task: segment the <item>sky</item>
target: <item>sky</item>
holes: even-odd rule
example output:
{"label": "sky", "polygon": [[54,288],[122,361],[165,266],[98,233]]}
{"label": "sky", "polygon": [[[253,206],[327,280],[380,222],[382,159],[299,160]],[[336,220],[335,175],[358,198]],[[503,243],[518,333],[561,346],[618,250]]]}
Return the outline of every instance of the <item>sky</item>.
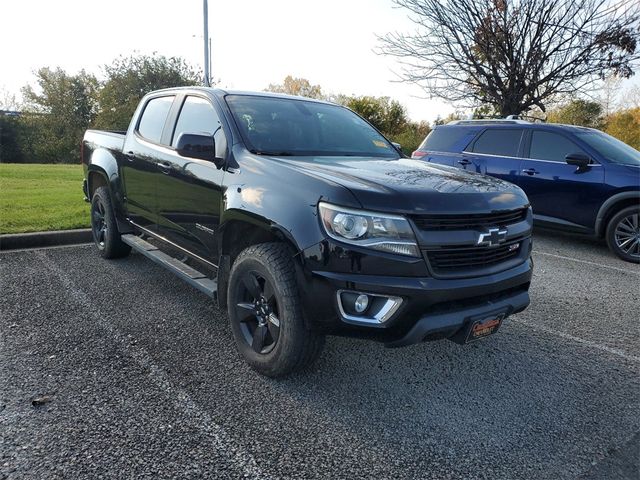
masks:
{"label": "sky", "polygon": [[[375,50],[380,44],[376,37],[392,31],[413,32],[414,26],[404,11],[393,6],[391,0],[209,0],[209,26],[212,43],[212,75],[223,88],[263,91],[270,83],[281,83],[287,75],[306,78],[313,84],[319,84],[325,93],[388,96],[401,101],[412,119],[432,121],[454,111],[452,107],[436,99],[427,99],[424,91],[418,86],[398,81],[401,68],[396,59],[377,54]],[[61,67],[71,74],[83,69],[101,76],[101,67],[120,55],[159,53],[168,56],[181,56],[194,66],[203,67],[203,41],[202,0],[83,0],[2,0],[0,8],[0,87],[16,94],[25,84],[34,82],[33,71],[42,66]]]}

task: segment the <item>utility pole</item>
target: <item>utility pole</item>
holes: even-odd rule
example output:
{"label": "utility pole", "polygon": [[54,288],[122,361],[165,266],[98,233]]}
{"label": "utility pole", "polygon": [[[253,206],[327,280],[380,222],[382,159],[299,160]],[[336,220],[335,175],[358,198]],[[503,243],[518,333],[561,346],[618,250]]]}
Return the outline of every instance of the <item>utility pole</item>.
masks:
{"label": "utility pole", "polygon": [[204,30],[204,85],[207,87],[211,86],[210,71],[210,54],[209,50],[210,48],[208,28],[208,0],[203,0],[203,8]]}

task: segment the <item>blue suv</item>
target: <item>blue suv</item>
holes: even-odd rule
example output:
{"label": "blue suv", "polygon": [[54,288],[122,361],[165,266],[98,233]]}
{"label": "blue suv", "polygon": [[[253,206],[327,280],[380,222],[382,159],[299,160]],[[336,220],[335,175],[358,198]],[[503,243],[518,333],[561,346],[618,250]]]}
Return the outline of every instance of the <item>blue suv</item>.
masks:
{"label": "blue suv", "polygon": [[640,152],[620,141],[598,130],[577,126],[537,123],[509,117],[501,120],[462,120],[435,127],[411,157],[504,179],[521,187],[529,197],[533,209],[535,222],[542,226],[605,237],[610,249],[625,261],[640,263]]}

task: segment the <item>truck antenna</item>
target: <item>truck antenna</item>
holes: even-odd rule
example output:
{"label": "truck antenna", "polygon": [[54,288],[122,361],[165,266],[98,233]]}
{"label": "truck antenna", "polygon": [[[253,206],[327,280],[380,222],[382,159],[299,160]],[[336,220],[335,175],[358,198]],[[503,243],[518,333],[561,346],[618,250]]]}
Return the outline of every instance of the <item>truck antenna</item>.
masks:
{"label": "truck antenna", "polygon": [[203,0],[203,9],[204,31],[204,84],[207,88],[211,86],[210,71],[210,43],[208,29],[208,0]]}

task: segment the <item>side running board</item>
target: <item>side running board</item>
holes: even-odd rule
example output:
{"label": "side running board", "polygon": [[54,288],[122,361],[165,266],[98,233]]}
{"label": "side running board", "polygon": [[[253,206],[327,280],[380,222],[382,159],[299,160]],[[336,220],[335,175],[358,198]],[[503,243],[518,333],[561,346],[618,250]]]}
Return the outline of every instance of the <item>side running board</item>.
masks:
{"label": "side running board", "polygon": [[217,293],[217,284],[216,280],[210,278],[181,261],[161,251],[155,246],[141,238],[132,234],[121,235],[122,241],[130,246],[135,250],[160,265],[169,270],[179,277],[210,297],[215,298]]}

